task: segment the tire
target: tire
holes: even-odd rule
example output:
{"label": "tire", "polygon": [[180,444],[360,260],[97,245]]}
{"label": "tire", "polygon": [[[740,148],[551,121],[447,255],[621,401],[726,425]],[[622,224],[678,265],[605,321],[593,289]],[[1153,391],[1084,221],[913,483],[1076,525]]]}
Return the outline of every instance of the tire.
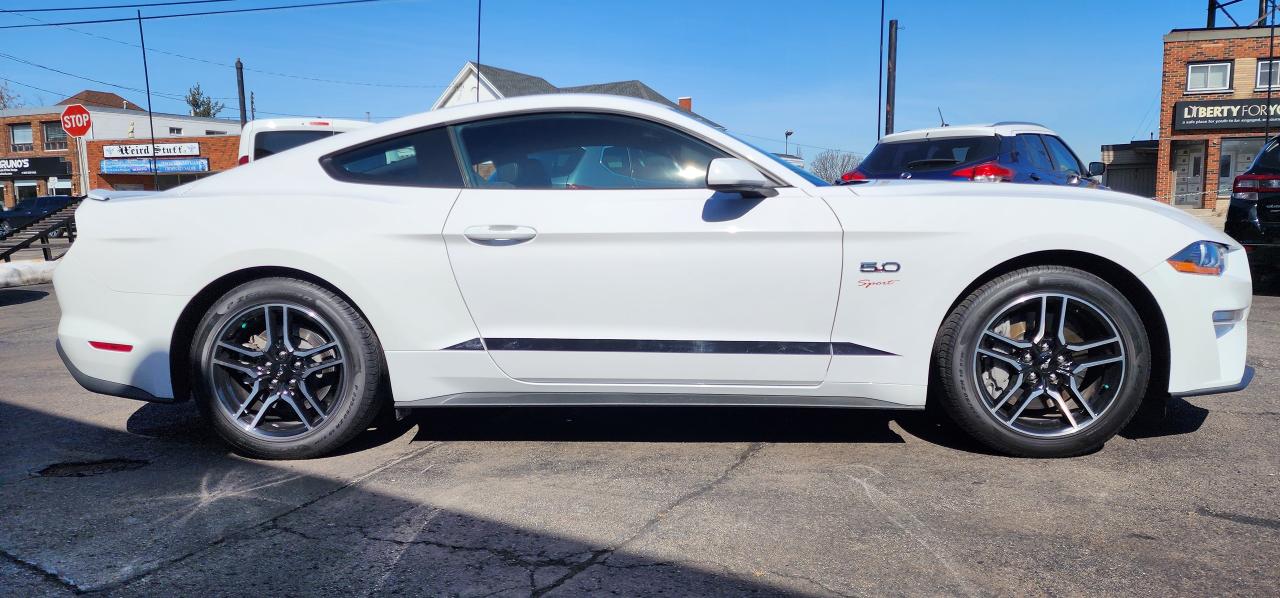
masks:
{"label": "tire", "polygon": [[1151,372],[1151,347],[1140,315],[1119,291],[1099,277],[1078,269],[1059,266],[1039,266],[1016,270],[985,283],[962,300],[943,322],[935,346],[935,375],[942,388],[942,408],[960,429],[991,449],[1004,454],[1028,457],[1070,457],[1094,451],[1121,430],[1132,418],[1143,402]]}
{"label": "tire", "polygon": [[305,459],[330,454],[369,427],[382,407],[383,353],[375,334],[357,310],[342,298],[317,284],[290,278],[268,278],[241,284],[218,299],[198,324],[189,356],[191,386],[199,408],[218,434],[239,453],[265,459]]}
{"label": "tire", "polygon": [[12,226],[8,221],[0,220],[0,239],[4,239],[12,234]]}

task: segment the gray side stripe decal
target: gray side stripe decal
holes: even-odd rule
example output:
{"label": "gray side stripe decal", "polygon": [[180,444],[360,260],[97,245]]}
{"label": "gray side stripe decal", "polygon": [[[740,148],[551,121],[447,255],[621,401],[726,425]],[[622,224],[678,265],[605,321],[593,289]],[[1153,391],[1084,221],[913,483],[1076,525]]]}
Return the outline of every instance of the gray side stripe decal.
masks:
{"label": "gray side stripe decal", "polygon": [[849,342],[725,341],[655,340],[629,339],[567,339],[533,338],[476,338],[447,347],[442,350],[483,350],[487,347],[491,351],[540,351],[595,352],[680,353],[725,354],[835,355],[848,356],[894,356],[896,354]]}

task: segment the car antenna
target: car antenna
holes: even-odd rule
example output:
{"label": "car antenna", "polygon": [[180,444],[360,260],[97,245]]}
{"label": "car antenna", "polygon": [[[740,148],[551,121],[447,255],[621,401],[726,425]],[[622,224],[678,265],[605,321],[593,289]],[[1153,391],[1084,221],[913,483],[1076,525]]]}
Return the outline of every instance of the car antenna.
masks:
{"label": "car antenna", "polygon": [[937,107],[938,114],[940,119],[941,127],[946,127],[950,126],[946,122],[941,111],[940,107]]}

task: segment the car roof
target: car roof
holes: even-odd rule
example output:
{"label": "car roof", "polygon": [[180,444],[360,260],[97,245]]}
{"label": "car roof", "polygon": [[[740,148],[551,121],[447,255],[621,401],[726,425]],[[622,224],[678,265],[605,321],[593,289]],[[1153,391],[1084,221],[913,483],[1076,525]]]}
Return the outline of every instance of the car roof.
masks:
{"label": "car roof", "polygon": [[1029,133],[1057,135],[1057,133],[1046,127],[1037,123],[1014,121],[1004,121],[988,124],[979,124],[959,125],[920,129],[886,135],[880,139],[880,143],[890,143],[923,139],[982,136],[1008,136],[1024,133]]}
{"label": "car roof", "polygon": [[370,122],[346,119],[317,118],[289,118],[255,119],[245,124],[245,132],[251,132],[259,130],[310,130],[319,128],[333,130],[348,131],[371,126]]}

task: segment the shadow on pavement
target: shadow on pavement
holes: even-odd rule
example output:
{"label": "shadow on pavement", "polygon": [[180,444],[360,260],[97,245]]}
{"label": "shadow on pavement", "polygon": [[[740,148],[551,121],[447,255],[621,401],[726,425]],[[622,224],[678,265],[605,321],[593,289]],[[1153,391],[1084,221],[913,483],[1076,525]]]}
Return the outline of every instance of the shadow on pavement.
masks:
{"label": "shadow on pavement", "polygon": [[15,305],[37,301],[49,295],[49,292],[24,289],[18,289],[10,288],[8,289],[0,289],[0,307]]}
{"label": "shadow on pavement", "polygon": [[850,409],[764,407],[739,407],[591,406],[587,407],[447,407],[416,409],[411,414],[420,427],[415,440],[468,441],[568,441],[647,442],[737,442],[802,443],[823,442],[902,443],[903,439],[889,428],[888,423],[902,415],[891,412]]}
{"label": "shadow on pavement", "polygon": [[[8,570],[6,585],[46,595],[108,590],[114,595],[190,595],[212,593],[320,593],[383,594],[478,595],[505,590],[512,595],[538,595],[554,589],[570,594],[608,590],[630,593],[781,595],[783,591],[767,582],[644,557],[569,535],[498,521],[432,503],[434,478],[441,475],[445,486],[466,478],[467,462],[444,462],[429,476],[411,459],[441,448],[440,443],[410,443],[402,452],[365,464],[359,455],[289,463],[254,461],[228,454],[222,444],[203,430],[192,404],[144,404],[128,421],[128,432],[0,402],[0,436],[20,442],[20,449],[0,451],[0,570]],[[51,477],[38,474],[61,462],[92,463],[120,461],[135,465],[127,468],[102,468],[92,475]],[[531,479],[580,472],[592,464],[570,460],[531,473]],[[360,471],[328,476],[345,459],[362,466]],[[548,514],[582,505],[527,505]],[[393,495],[373,489],[389,485],[398,489]],[[358,482],[384,474],[380,484]],[[658,515],[635,512],[636,520]],[[295,575],[299,562],[312,564]]]}
{"label": "shadow on pavement", "polygon": [[1170,398],[1165,401],[1147,401],[1128,426],[1121,430],[1119,435],[1130,440],[1145,439],[1189,434],[1198,431],[1208,417],[1209,411],[1192,404],[1181,398]]}

